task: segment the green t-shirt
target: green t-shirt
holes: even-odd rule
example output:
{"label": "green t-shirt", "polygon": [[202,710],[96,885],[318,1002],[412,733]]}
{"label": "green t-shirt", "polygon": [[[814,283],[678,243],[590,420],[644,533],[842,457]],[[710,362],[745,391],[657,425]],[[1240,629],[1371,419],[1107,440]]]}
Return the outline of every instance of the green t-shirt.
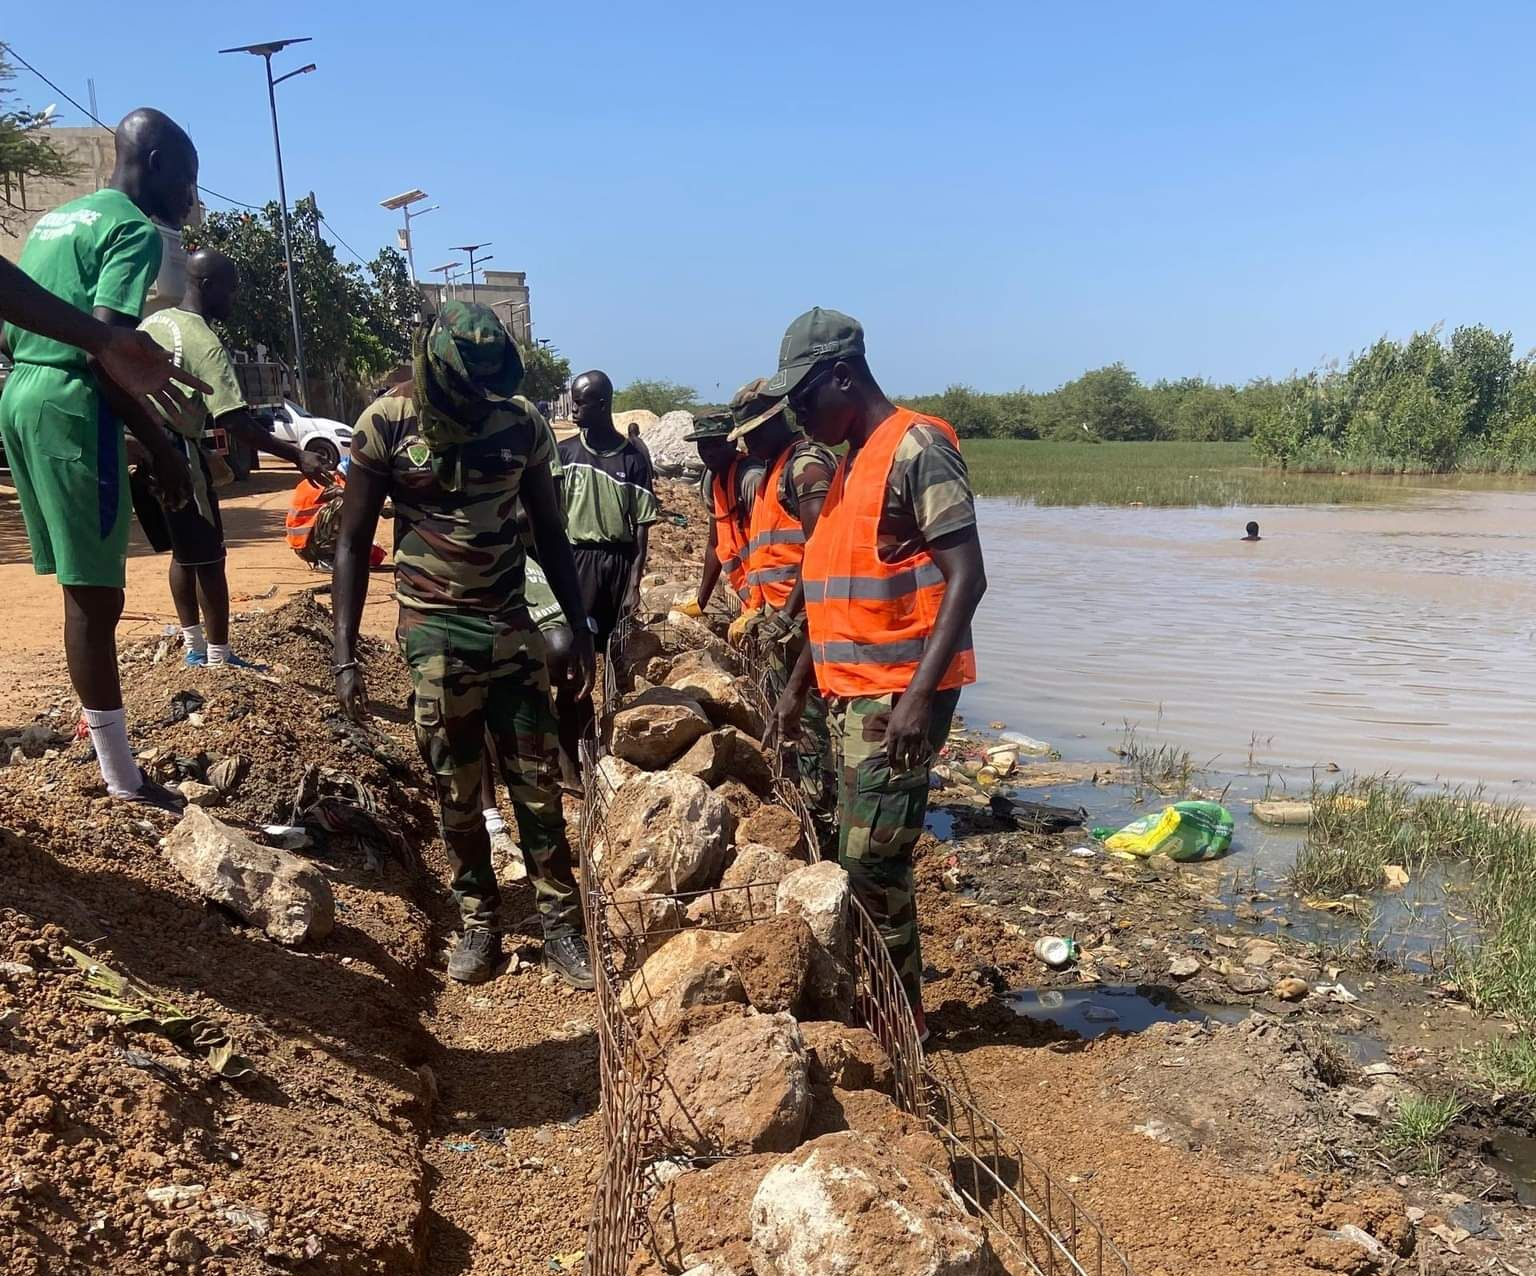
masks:
{"label": "green t-shirt", "polygon": [[[18,264],[35,282],[84,312],[103,307],[137,320],[162,264],[162,240],[155,226],[124,193],[108,187],[70,202],[45,214],[28,234]],[[86,354],[77,348],[7,324],[6,335],[14,361],[86,372]]]}
{"label": "green t-shirt", "polygon": [[432,467],[430,450],[420,436],[411,397],[389,394],[365,409],[354,427],[351,449],[353,464],[386,478],[396,517],[396,586],[400,604],[420,610],[457,610],[510,619],[524,607],[525,546],[517,527],[523,474],[552,462],[554,449],[553,434],[532,403],[519,397],[498,412],[479,439],[461,448],[463,486],[451,491],[442,485]]}
{"label": "green t-shirt", "polygon": [[187,370],[211,386],[209,394],[187,390],[184,401],[187,411],[167,423],[179,434],[191,438],[200,438],[208,423],[224,415],[247,407],[232,361],[221,339],[202,316],[179,307],[159,311],[145,319],[140,327],[171,353],[176,367]]}
{"label": "green t-shirt", "polygon": [[562,468],[562,494],[568,535],[573,544],[631,544],[637,540],[638,528],[658,521],[661,513],[654,491],[653,471],[648,454],[627,440],[610,451],[595,451],[579,433],[558,444]]}

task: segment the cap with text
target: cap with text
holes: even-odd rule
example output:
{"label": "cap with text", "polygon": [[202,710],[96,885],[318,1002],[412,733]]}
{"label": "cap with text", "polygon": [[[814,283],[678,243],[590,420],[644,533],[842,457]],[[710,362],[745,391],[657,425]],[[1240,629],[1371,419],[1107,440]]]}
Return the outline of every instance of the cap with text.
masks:
{"label": "cap with text", "polygon": [[765,384],[761,393],[774,398],[786,397],[817,366],[829,361],[863,356],[865,352],[863,327],[857,320],[838,311],[816,307],[797,317],[787,328],[781,343],[777,372]]}

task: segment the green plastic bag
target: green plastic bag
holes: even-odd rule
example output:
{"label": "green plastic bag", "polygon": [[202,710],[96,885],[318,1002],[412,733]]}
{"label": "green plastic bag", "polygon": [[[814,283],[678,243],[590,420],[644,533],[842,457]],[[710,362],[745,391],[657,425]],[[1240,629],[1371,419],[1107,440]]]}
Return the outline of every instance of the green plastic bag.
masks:
{"label": "green plastic bag", "polygon": [[1149,814],[1116,831],[1106,827],[1092,829],[1093,835],[1103,842],[1109,852],[1146,859],[1160,854],[1182,863],[1220,858],[1229,852],[1234,830],[1233,816],[1220,803],[1206,801],[1187,801],[1173,804],[1157,814]]}

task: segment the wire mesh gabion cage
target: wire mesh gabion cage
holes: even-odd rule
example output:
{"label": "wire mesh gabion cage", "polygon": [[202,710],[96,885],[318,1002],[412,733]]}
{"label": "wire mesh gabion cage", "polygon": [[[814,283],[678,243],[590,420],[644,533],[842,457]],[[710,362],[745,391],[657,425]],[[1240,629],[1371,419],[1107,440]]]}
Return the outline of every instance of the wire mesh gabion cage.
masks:
{"label": "wire mesh gabion cage", "polygon": [[[579,826],[584,910],[593,953],[600,1060],[601,1123],[605,1147],[588,1226],[585,1261],[587,1276],[628,1276],[638,1255],[650,1252],[662,1271],[662,1240],[653,1233],[651,1214],[667,1166],[711,1164],[726,1155],[679,1155],[660,1119],[664,1081],[660,1038],[641,967],[646,956],[675,935],[696,928],[728,933],[742,931],[775,913],[777,884],[765,882],[632,897],[613,889],[604,874],[605,854],[613,840],[611,815],[618,787],[599,739],[582,745],[586,789]],[[953,1185],[968,1209],[981,1220],[1000,1271],[1038,1276],[1130,1276],[1131,1264],[1087,1211],[983,1111],[953,1063],[935,1067],[925,1060],[909,1005],[878,929],[857,900],[850,900],[851,948],[845,955],[850,1019],[873,1034],[891,1061],[895,1105],[926,1125],[948,1157]],[[626,620],[615,632],[604,661],[601,739],[609,739],[612,717],[638,671],[626,667],[624,653],[632,650],[636,626]],[[780,775],[770,796],[795,814],[801,829],[800,852],[808,862],[820,856],[811,816],[797,784]],[[744,676],[739,685],[766,721],[766,684]],[[667,625],[649,627],[669,650],[688,646]]]}

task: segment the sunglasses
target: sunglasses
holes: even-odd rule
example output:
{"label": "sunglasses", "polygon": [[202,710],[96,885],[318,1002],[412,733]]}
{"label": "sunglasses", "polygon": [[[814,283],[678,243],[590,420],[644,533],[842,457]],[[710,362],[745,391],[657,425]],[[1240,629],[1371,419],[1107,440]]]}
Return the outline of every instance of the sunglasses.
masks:
{"label": "sunglasses", "polygon": [[790,407],[798,416],[802,415],[814,389],[820,382],[830,376],[836,365],[835,361],[825,364],[793,389],[786,398]]}

